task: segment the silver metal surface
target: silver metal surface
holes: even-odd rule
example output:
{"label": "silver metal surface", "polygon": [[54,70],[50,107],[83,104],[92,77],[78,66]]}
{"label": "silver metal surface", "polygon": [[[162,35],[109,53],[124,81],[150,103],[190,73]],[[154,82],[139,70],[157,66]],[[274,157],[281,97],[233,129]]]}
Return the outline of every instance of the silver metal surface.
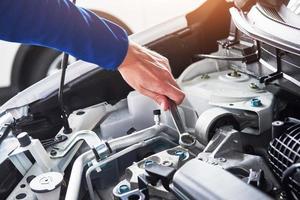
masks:
{"label": "silver metal surface", "polygon": [[114,160],[131,152],[139,148],[146,146],[159,140],[160,138],[161,137],[156,137],[146,141],[142,141],[133,145],[132,145],[121,151],[116,153],[109,157],[99,162],[95,163],[87,169],[85,176],[88,187],[90,198],[91,200],[95,200],[94,192],[91,179],[91,173],[102,166]]}
{"label": "silver metal surface", "polygon": [[34,158],[37,164],[41,169],[44,172],[49,172],[53,170],[58,170],[58,167],[53,163],[44,147],[42,145],[39,139],[31,139],[31,143],[28,146],[24,147],[18,147],[12,152],[8,155],[9,157],[13,156],[13,157],[17,155],[18,154],[22,154],[26,151],[29,151]]}
{"label": "silver metal surface", "polygon": [[18,170],[23,176],[25,175],[32,165],[33,164],[23,152],[18,154],[17,154],[9,157],[10,160]]}
{"label": "silver metal surface", "polygon": [[182,134],[186,132],[184,126],[184,125],[179,112],[177,106],[175,102],[169,99],[170,109],[171,116],[177,130],[179,134]]}
{"label": "silver metal surface", "polygon": [[136,190],[133,190],[123,194],[119,194],[118,197],[121,200],[127,200],[131,198],[129,197],[137,196],[138,198],[138,200],[146,200],[146,198],[144,194],[138,189],[134,189]]}
{"label": "silver metal surface", "polygon": [[[181,147],[182,146],[176,146],[176,147],[162,151],[150,156],[145,158],[138,162],[134,163],[126,169],[125,175],[126,179],[130,184],[131,190],[138,189],[138,176],[145,173],[145,166],[149,163],[156,163],[163,166],[168,166],[173,168],[178,169],[182,166],[189,160],[194,157],[189,150]],[[150,184],[148,185],[149,193],[150,197],[156,197],[159,199],[171,200],[175,199],[174,195],[164,188],[164,187],[161,183],[157,183],[155,186]]]}
{"label": "silver metal surface", "polygon": [[[76,111],[70,115],[69,120],[70,118],[70,124],[74,132],[82,130],[89,130],[93,129],[102,118],[112,111],[118,108],[118,104],[112,106],[105,103],[100,103],[102,104],[95,105],[87,108]],[[41,168],[35,162],[30,169],[26,173],[23,178],[20,182],[11,193],[7,199],[14,199],[20,193],[26,192],[28,200],[35,200],[36,198],[32,191],[27,187],[27,183],[26,178],[32,175],[36,176],[42,173]],[[82,143],[82,141],[77,142],[64,157],[60,158],[50,159],[58,169],[57,171],[63,173],[64,171],[80,148]],[[16,138],[10,135],[9,138],[4,141],[0,147],[0,151],[4,153],[8,151],[2,151],[4,147],[10,149],[14,149],[18,147],[18,142]],[[95,157],[91,151],[90,157],[84,157],[84,153],[82,159],[85,159],[89,161]],[[81,115],[77,115],[78,111],[85,112]],[[20,184],[24,184],[26,187],[21,189]],[[60,134],[64,131],[62,130],[57,134]],[[82,175],[82,172],[78,173]],[[79,177],[73,177],[76,179]],[[80,166],[78,169],[80,170]]]}
{"label": "silver metal surface", "polygon": [[95,157],[92,150],[90,150],[80,155],[75,161],[72,168],[71,175],[69,181],[68,188],[67,190],[65,199],[68,200],[73,200],[78,199],[79,195],[80,187],[81,183],[81,179],[83,170],[87,163],[93,159]]}
{"label": "silver metal surface", "polygon": [[[60,158],[65,156],[70,150],[74,145],[80,141],[85,141],[90,148],[97,148],[100,144],[101,146],[102,142],[95,132],[88,130],[82,130],[72,134],[71,137],[66,140],[63,144],[55,145],[54,148],[56,150],[56,154],[54,155],[49,155],[53,158]],[[68,135],[64,135],[67,136],[68,138]]]}
{"label": "silver metal surface", "polygon": [[[168,133],[175,138],[177,134],[176,131],[169,127],[165,125],[155,125],[145,130],[144,130],[133,133],[133,134],[117,138],[107,142],[107,143],[113,152],[127,147],[147,140],[157,136],[159,135],[163,135],[163,133]],[[78,197],[81,183],[81,178],[83,170],[87,163],[93,160],[95,156],[91,150],[90,150],[85,153],[79,156],[74,163],[72,168],[71,175],[69,182],[69,186],[67,190],[66,200],[70,200],[79,198]]]}
{"label": "silver metal surface", "polygon": [[217,108],[212,108],[207,110],[200,115],[196,123],[195,130],[195,135],[198,140],[203,144],[207,145],[211,136],[212,133],[210,132],[214,123],[215,122],[220,119],[224,118],[228,116],[232,116],[232,113],[228,110],[222,108],[216,107]]}
{"label": "silver metal surface", "polygon": [[178,135],[177,131],[167,125],[161,124],[159,125],[155,125],[146,129],[139,131],[133,133],[133,134],[121,137],[108,141],[108,143],[113,152],[122,149],[139,142],[144,141],[159,135],[163,135],[163,133],[171,137],[169,138],[172,139],[176,141],[178,141]]}

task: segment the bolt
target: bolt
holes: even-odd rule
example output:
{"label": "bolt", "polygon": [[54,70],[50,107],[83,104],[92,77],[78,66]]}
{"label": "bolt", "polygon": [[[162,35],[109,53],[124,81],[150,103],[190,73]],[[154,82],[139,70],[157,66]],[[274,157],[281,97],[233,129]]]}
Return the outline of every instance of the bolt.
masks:
{"label": "bolt", "polygon": [[218,165],[218,162],[214,160],[212,160],[210,164],[214,165]]}
{"label": "bolt", "polygon": [[83,111],[79,111],[75,114],[78,115],[82,115],[86,113]]}
{"label": "bolt", "polygon": [[256,83],[250,83],[249,87],[252,89],[259,89],[259,88]]}
{"label": "bolt", "polygon": [[59,140],[63,139],[62,138],[62,135],[58,135],[56,138]]}
{"label": "bolt", "polygon": [[233,70],[233,72],[228,73],[228,76],[236,78],[241,77],[241,75],[237,70]]}
{"label": "bolt", "polygon": [[50,155],[53,156],[57,155],[57,151],[53,149],[50,151]]}
{"label": "bolt", "polygon": [[200,160],[204,162],[208,162],[208,158],[204,157],[199,157],[199,161]]}
{"label": "bolt", "polygon": [[175,155],[179,157],[180,160],[184,160],[186,157],[186,152],[185,152],[181,150],[177,150],[175,153]]}
{"label": "bolt", "polygon": [[165,160],[167,161],[165,161],[162,163],[164,167],[165,166],[170,167],[174,164],[172,162]]}
{"label": "bolt", "polygon": [[260,99],[254,98],[252,99],[251,99],[250,103],[252,107],[258,107],[262,106],[262,103]]}
{"label": "bolt", "polygon": [[146,160],[144,163],[145,166],[148,166],[154,164],[154,161],[150,160]]}
{"label": "bolt", "polygon": [[211,77],[207,74],[203,74],[203,76],[202,74],[200,78],[203,79],[209,79]]}
{"label": "bolt", "polygon": [[128,185],[120,185],[118,189],[118,193],[121,194],[122,194],[126,193],[130,191],[130,189]]}
{"label": "bolt", "polygon": [[221,157],[220,159],[219,157],[219,161],[222,162],[226,162],[227,161],[226,158]]}

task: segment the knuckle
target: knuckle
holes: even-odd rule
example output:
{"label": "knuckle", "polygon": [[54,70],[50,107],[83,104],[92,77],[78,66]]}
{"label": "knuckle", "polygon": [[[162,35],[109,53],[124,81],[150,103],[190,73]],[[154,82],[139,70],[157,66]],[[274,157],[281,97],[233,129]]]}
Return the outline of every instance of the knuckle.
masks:
{"label": "knuckle", "polygon": [[171,75],[167,69],[163,69],[162,72],[165,77],[171,77]]}
{"label": "knuckle", "polygon": [[178,97],[178,104],[181,104],[183,101],[185,97],[185,94],[182,92]]}
{"label": "knuckle", "polygon": [[155,101],[159,104],[161,103],[161,96],[159,94],[156,94],[156,96],[155,94],[153,98],[154,100]]}

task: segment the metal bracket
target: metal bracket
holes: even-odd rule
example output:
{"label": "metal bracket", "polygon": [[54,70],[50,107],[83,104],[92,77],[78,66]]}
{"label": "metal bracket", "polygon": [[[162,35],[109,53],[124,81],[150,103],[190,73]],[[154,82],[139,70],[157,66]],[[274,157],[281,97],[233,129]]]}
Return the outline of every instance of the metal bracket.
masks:
{"label": "metal bracket", "polygon": [[99,138],[95,132],[88,130],[83,130],[67,135],[63,135],[65,136],[69,137],[68,138],[65,142],[57,144],[53,146],[51,151],[50,152],[50,157],[53,158],[59,158],[64,157],[77,142],[81,141],[85,141],[91,149],[94,148],[96,148],[103,143],[100,138]]}
{"label": "metal bracket", "polygon": [[260,77],[259,80],[260,83],[264,83],[267,84],[275,80],[279,79],[283,77],[282,66],[282,61],[281,59],[284,54],[281,50],[277,49],[276,50],[276,57],[277,67],[277,71],[266,76]]}
{"label": "metal bracket", "polygon": [[56,137],[44,140],[41,140],[41,142],[45,149],[46,148],[47,148],[62,142],[66,141],[68,138],[67,136],[63,135],[60,135],[56,136]]}
{"label": "metal bracket", "polygon": [[[53,170],[57,170],[57,168],[49,157],[47,152],[38,139],[32,139],[30,145],[29,145],[25,147],[18,146],[17,148],[7,155],[10,157],[18,156],[18,154],[23,153],[26,151],[29,151],[34,158],[36,162],[43,172],[48,172]],[[27,166],[30,164],[26,163],[28,164],[23,163],[24,166],[26,165]],[[19,156],[19,160],[23,158]],[[16,161],[17,160],[13,158],[13,160],[14,160]],[[24,167],[22,168],[26,169],[26,167]],[[22,173],[22,169],[20,172]],[[24,161],[25,162],[23,159],[22,162]]]}

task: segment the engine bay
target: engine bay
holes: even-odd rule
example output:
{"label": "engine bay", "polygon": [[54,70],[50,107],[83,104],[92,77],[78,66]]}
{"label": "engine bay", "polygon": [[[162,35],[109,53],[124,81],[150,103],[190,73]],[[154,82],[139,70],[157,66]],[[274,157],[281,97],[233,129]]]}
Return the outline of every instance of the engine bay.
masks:
{"label": "engine bay", "polygon": [[[178,76],[177,83],[187,96],[176,112],[162,111],[156,103],[135,91],[127,91],[125,99],[121,93],[118,101],[101,101],[97,99],[97,104],[87,99],[83,105],[76,104],[78,98],[69,100],[75,102],[68,109],[72,111],[68,117],[72,133],[65,133],[52,117],[58,114],[52,99],[56,99],[57,91],[46,93],[38,86],[47,83],[49,87],[56,82],[55,76],[46,78],[25,92],[17,94],[23,98],[17,101],[13,100],[2,106],[1,125],[1,177],[3,181],[0,186],[8,199],[109,199],[132,200],[162,199],[166,200],[179,199],[299,199],[300,195],[299,165],[300,151],[300,120],[299,103],[300,95],[299,60],[300,50],[296,43],[285,45],[284,41],[270,41],[270,36],[264,38],[261,30],[258,34],[246,27],[241,28],[244,19],[253,22],[256,9],[272,9],[262,4],[257,3],[248,11],[240,11],[236,8],[229,8],[232,19],[228,37],[216,40],[217,51],[208,54],[204,51],[193,55],[194,59]],[[97,67],[79,60],[68,68],[75,81],[91,73]],[[35,131],[41,132],[47,129],[52,131],[51,137],[38,137]],[[69,84],[66,93],[76,89],[76,84]],[[34,89],[44,95],[38,100]],[[155,48],[159,40],[149,45]],[[51,128],[44,118],[52,122]],[[33,102],[29,104],[23,103],[29,99]],[[77,69],[87,70],[80,74]],[[167,37],[166,41],[175,42]],[[54,135],[52,130],[59,130]]]}

